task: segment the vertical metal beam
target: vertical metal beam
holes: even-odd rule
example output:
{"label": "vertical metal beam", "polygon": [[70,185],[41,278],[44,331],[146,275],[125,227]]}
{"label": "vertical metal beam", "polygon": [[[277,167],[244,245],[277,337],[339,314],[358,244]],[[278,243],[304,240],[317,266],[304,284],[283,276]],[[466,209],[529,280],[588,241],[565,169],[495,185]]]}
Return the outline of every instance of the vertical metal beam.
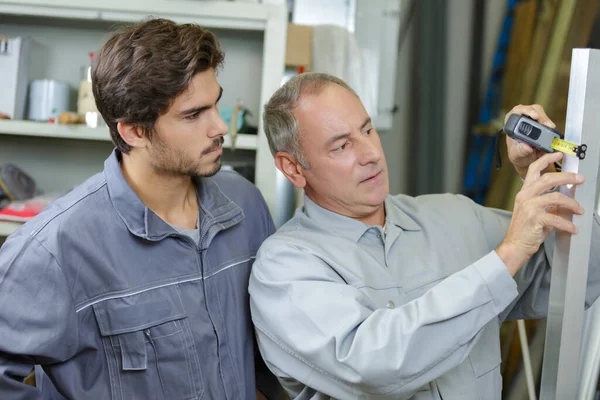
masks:
{"label": "vertical metal beam", "polygon": [[443,191],[444,148],[438,144],[444,143],[444,124],[445,118],[444,101],[445,97],[446,49],[439,43],[444,43],[447,35],[446,29],[447,23],[447,0],[439,0],[417,1],[415,8],[417,45],[415,63],[417,79],[413,88],[416,101],[414,105],[417,117],[412,121],[416,128],[415,133],[411,135],[412,161],[416,169],[411,178],[411,193],[418,194],[434,193]]}
{"label": "vertical metal beam", "polygon": [[579,230],[579,234],[573,236],[560,232],[555,232],[556,243],[553,258],[547,327],[542,376],[541,399],[576,399],[580,381],[579,369],[585,298],[596,192],[598,168],[600,161],[600,113],[597,108],[600,101],[600,51],[588,49],[574,49],[572,55],[571,69],[565,135],[565,139],[578,144],[586,143],[588,147],[586,158],[581,161],[573,156],[565,156],[563,163],[563,171],[579,173],[585,176],[585,183],[577,187],[561,187],[560,192],[576,199],[586,211],[584,215],[573,215],[559,208],[559,215],[572,220]]}
{"label": "vertical metal beam", "polygon": [[583,352],[581,356],[580,373],[580,384],[578,400],[593,400],[597,398],[596,394],[598,385],[598,380],[600,372],[600,302],[595,302],[590,309],[588,309],[585,316],[582,347]]}
{"label": "vertical metal beam", "polygon": [[[257,139],[255,184],[260,190],[273,216],[275,225],[279,227],[291,217],[295,206],[293,185],[286,180],[282,180],[279,171],[274,165],[273,157],[270,152],[267,138],[264,132],[263,122],[262,118],[258,118],[258,135]],[[262,114],[263,108],[273,93],[281,86],[285,67],[285,58],[287,31],[287,8],[283,5],[270,3],[268,13],[269,17],[266,24],[264,35],[262,67],[260,109],[259,114]]]}

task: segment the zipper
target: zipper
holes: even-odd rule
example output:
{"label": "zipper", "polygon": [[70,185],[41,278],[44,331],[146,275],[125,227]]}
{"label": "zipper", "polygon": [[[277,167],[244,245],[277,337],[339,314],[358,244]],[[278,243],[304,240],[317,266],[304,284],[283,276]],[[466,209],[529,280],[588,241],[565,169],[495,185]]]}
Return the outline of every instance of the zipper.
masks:
{"label": "zipper", "polygon": [[201,229],[200,234],[199,244],[203,243],[204,238],[208,231],[214,224],[214,223],[212,224],[206,224],[206,226],[205,227]]}
{"label": "zipper", "polygon": [[[207,294],[206,296],[207,291],[206,286],[206,280],[202,278],[202,285],[203,287],[207,314],[211,323],[214,334],[216,341],[216,353],[220,377],[223,385],[223,389],[225,390],[225,381],[223,376],[221,360],[220,349],[220,339],[208,305],[209,300]],[[197,253],[202,275],[204,278],[204,273],[203,252],[199,248]],[[202,240],[199,242],[202,243]]]}
{"label": "zipper", "polygon": [[199,243],[194,243],[193,240],[186,235],[181,234],[177,232],[171,235],[182,238],[192,245],[195,250],[197,261],[199,265],[202,278],[202,282],[207,314],[211,324],[216,341],[217,348],[216,349],[216,353],[219,371],[224,390],[225,392],[225,381],[223,376],[220,351],[220,339],[208,305],[208,299],[205,279],[202,244],[204,240],[204,238],[208,231],[214,224],[206,224],[200,231]]}

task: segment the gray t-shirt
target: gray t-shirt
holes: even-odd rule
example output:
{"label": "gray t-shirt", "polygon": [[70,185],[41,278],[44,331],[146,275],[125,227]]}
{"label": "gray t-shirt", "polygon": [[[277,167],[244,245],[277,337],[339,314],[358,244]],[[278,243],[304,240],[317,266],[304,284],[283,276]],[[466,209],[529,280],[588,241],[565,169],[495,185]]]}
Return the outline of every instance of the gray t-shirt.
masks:
{"label": "gray t-shirt", "polygon": [[[194,229],[186,229],[180,228],[174,225],[167,222],[171,227],[179,233],[186,236],[190,237],[193,241],[194,243],[198,244],[199,242],[199,230],[198,228]],[[200,226],[200,222],[198,217],[198,221],[197,226]]]}

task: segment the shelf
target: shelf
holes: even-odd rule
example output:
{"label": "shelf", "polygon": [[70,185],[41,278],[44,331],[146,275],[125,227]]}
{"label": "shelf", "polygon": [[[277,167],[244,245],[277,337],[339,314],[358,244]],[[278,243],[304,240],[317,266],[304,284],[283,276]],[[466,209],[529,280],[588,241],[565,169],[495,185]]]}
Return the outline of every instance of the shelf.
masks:
{"label": "shelf", "polygon": [[102,0],[95,2],[82,2],[78,0],[0,0],[0,14],[8,14],[26,16],[38,16],[46,18],[50,17],[77,20],[91,20],[115,22],[132,22],[147,18],[148,14],[157,15],[172,19],[179,23],[194,22],[208,28],[243,29],[250,30],[265,30],[272,5],[233,2],[213,1],[167,0]]}
{"label": "shelf", "polygon": [[7,237],[23,225],[22,223],[16,222],[4,221],[0,221],[0,237]]}
{"label": "shelf", "polygon": [[111,141],[110,136],[107,128],[90,128],[85,126],[75,125],[62,125],[50,123],[29,121],[0,121],[0,134],[5,135],[15,135],[53,138],[70,139],[90,140],[101,141]]}
{"label": "shelf", "polygon": [[[62,125],[42,122],[26,121],[18,121],[0,120],[0,135],[6,135],[27,136],[48,138],[71,139],[111,142],[108,128],[104,127],[100,128],[90,128],[85,126],[71,125]],[[257,135],[237,134],[236,149],[256,150],[257,146]],[[224,148],[231,148],[231,138],[229,134],[225,137]]]}
{"label": "shelf", "polygon": [[[69,82],[72,87],[78,87],[79,65],[86,65],[89,49],[96,49],[122,23],[136,23],[151,16],[170,19],[178,23],[193,23],[214,30],[229,55],[219,80],[228,90],[221,102],[233,105],[238,98],[243,99],[248,109],[258,116],[271,95],[281,86],[285,64],[285,48],[288,14],[285,0],[268,0],[250,3],[237,1],[185,0],[0,0],[0,20],[11,32],[11,36],[31,36],[38,39],[32,51],[35,56],[36,63],[30,72],[30,79],[50,78]],[[107,147],[111,146],[110,136],[107,129],[92,129],[81,126],[50,125],[28,121],[0,121],[0,158],[21,163],[34,176],[50,188],[66,185],[72,186],[101,169]],[[292,187],[278,177],[265,133],[259,129],[259,135],[237,135],[236,146],[241,152],[230,158],[250,158],[243,150],[255,151],[256,183],[279,227],[285,221],[288,197],[281,194]],[[251,72],[240,78],[239,65]],[[224,148],[231,148],[231,138],[226,135]],[[64,146],[66,139],[73,139],[70,146]],[[3,231],[9,226],[0,222]],[[78,148],[82,151],[73,151],[70,147]]]}

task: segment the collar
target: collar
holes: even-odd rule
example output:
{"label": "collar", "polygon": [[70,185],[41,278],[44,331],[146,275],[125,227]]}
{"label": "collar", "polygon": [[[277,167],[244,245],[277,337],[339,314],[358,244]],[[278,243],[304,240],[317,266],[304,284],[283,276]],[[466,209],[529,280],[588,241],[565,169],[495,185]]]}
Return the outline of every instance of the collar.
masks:
{"label": "collar", "polygon": [[[121,154],[116,148],[104,162],[104,173],[110,198],[114,208],[131,233],[139,237],[150,240],[160,240],[172,233],[175,230],[144,204],[125,179],[120,166]],[[219,224],[223,230],[236,224],[243,219],[243,213],[240,207],[228,198],[211,178],[194,178],[198,199],[198,203],[203,215],[199,228],[204,233],[214,224]]]}
{"label": "collar", "polygon": [[[303,211],[311,220],[321,226],[353,241],[357,243],[367,230],[373,227],[355,219],[333,212],[322,207],[305,195],[304,198],[304,206]],[[386,224],[393,224],[405,231],[416,231],[421,230],[420,226],[404,211],[388,196],[384,204],[386,212]]]}

